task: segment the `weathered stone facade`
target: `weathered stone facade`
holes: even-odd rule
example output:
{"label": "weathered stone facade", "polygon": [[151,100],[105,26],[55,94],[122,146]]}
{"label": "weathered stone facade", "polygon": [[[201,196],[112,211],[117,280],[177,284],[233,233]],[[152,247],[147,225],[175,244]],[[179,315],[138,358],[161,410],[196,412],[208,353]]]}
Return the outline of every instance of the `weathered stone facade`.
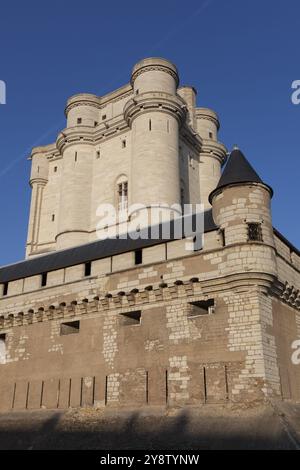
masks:
{"label": "weathered stone facade", "polygon": [[[215,226],[205,229],[202,250],[186,251],[186,239],[163,241],[142,248],[142,262],[136,265],[134,250],[95,257],[91,263],[91,272],[86,275],[84,262],[48,271],[46,285],[41,285],[42,273],[25,276],[6,279],[6,267],[0,270],[1,285],[0,298],[0,410],[11,410],[92,406],[163,406],[202,405],[209,403],[245,402],[275,398],[300,399],[300,365],[292,362],[292,343],[300,337],[300,253],[272,227],[270,207],[271,190],[262,182],[255,180],[233,181],[225,186],[218,186],[221,163],[225,158],[216,135],[218,123],[215,113],[195,107],[195,94],[192,88],[177,88],[177,70],[165,60],[148,59],[134,68],[131,84],[103,98],[80,95],[70,100],[67,108],[68,127],[58,138],[59,145],[33,151],[32,203],[27,251],[28,257],[46,251],[93,240],[90,222],[96,203],[104,196],[113,197],[115,181],[128,163],[145,155],[149,141],[139,128],[149,116],[140,110],[153,105],[153,82],[163,107],[173,107],[184,98],[188,111],[174,145],[159,132],[150,137],[158,156],[160,143],[163,154],[180,159],[179,142],[188,139],[193,151],[196,177],[186,176],[186,182],[190,189],[188,201],[201,201],[209,208],[209,193]],[[95,147],[98,137],[108,146],[120,144],[121,134],[130,140],[132,147],[126,146],[122,166],[118,160],[96,171]],[[171,173],[171,179],[177,178],[178,187],[167,180],[168,175],[160,174],[157,182],[150,169],[145,176],[145,185],[162,186],[170,202],[178,202],[180,182],[180,174]],[[64,212],[75,192],[69,223],[62,245],[56,243],[62,233],[58,226],[50,230],[46,222],[56,206]],[[85,159],[82,169],[71,168],[69,153],[74,157],[74,146],[95,158],[90,168]],[[94,182],[100,173],[103,182],[98,199],[91,197]],[[84,197],[84,185],[91,185],[89,199],[80,202],[76,197]],[[151,126],[162,116],[151,108]],[[99,118],[100,109],[111,122],[105,126]],[[173,116],[168,129],[178,128],[178,119]],[[134,194],[139,194],[140,189],[130,176]],[[254,238],[249,236],[251,223],[258,230]],[[153,193],[145,194],[147,204],[153,202]],[[123,123],[122,112],[124,105],[129,119]],[[106,147],[107,155],[114,155],[113,147]],[[77,123],[78,118],[84,120],[82,129]],[[76,222],[84,225],[84,233]],[[73,182],[67,181],[66,171]],[[191,131],[198,125],[198,133]],[[213,170],[216,161],[219,169]]]}

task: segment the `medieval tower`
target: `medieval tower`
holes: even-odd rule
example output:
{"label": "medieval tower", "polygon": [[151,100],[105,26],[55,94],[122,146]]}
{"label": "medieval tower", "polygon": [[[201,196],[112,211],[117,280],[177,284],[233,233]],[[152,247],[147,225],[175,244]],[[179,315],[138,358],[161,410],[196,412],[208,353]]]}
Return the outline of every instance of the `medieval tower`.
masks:
{"label": "medieval tower", "polygon": [[[266,400],[271,398],[300,399],[300,365],[294,352],[300,339],[300,253],[272,226],[271,203],[273,191],[259,176],[239,149],[235,147],[229,156],[226,147],[218,141],[219,119],[214,111],[196,105],[196,89],[189,86],[181,86],[177,69],[171,62],[160,58],[147,58],[135,64],[128,84],[104,96],[78,94],[68,100],[65,111],[67,123],[53,144],[32,149],[30,182],[32,193],[25,261],[0,268],[0,410],[77,407],[82,406],[162,406]],[[201,245],[187,251],[185,238],[99,238],[99,208],[108,205],[115,207],[118,217],[100,230],[115,228],[124,234],[131,219],[138,218],[144,227],[149,224],[149,209],[157,208],[162,223],[180,216],[183,204],[202,204],[204,223]]]}

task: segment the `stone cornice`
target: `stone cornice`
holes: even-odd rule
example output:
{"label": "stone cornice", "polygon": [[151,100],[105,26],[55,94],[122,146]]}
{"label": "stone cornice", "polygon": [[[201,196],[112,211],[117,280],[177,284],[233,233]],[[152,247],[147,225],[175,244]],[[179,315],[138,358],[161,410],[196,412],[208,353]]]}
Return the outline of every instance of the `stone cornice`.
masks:
{"label": "stone cornice", "polygon": [[56,142],[59,152],[61,153],[68,147],[75,144],[81,143],[87,145],[94,145],[94,128],[82,126],[79,128],[68,128],[63,131],[59,134]]}
{"label": "stone cornice", "polygon": [[130,127],[134,119],[142,114],[152,111],[164,112],[176,118],[181,125],[186,120],[187,112],[187,107],[183,100],[177,96],[161,92],[148,92],[136,96],[127,102],[124,108],[124,117],[127,123]]}
{"label": "stone cornice", "polygon": [[201,119],[208,120],[214,123],[218,129],[220,128],[220,124],[218,116],[214,111],[208,108],[197,108],[196,107],[195,112],[196,119]]}
{"label": "stone cornice", "polygon": [[98,96],[91,94],[85,93],[81,93],[83,94],[78,94],[73,96],[68,99],[66,108],[65,109],[65,116],[67,117],[69,111],[74,108],[80,106],[89,106],[94,107],[98,109],[100,108],[100,101]]}
{"label": "stone cornice", "polygon": [[69,319],[75,316],[80,316],[93,313],[104,313],[113,310],[117,313],[128,312],[135,309],[146,309],[162,305],[166,302],[169,303],[180,299],[189,302],[201,299],[206,299],[220,293],[249,290],[252,286],[267,292],[274,281],[274,277],[268,274],[256,273],[240,273],[216,279],[201,281],[196,277],[185,280],[178,279],[174,282],[168,284],[163,282],[147,286],[139,290],[134,288],[127,292],[121,291],[101,292],[92,294],[80,300],[75,293],[72,301],[65,302],[62,294],[61,301],[48,306],[42,301],[36,301],[34,306],[28,308],[28,304],[26,310],[12,313],[8,312],[0,314],[0,330],[17,326],[21,326],[50,320]]}
{"label": "stone cornice", "polygon": [[300,311],[300,290],[291,285],[287,282],[285,284],[281,284],[280,288],[278,290],[278,296],[280,300],[292,307],[295,308]]}
{"label": "stone cornice", "polygon": [[153,64],[145,62],[147,61],[147,60],[137,65],[133,70],[133,72],[131,78],[131,82],[130,82],[132,86],[137,77],[144,73],[152,71],[161,71],[166,73],[170,75],[174,78],[176,85],[177,88],[179,84],[179,77],[175,66],[169,62],[161,59],[157,59],[162,63]]}
{"label": "stone cornice", "polygon": [[228,152],[224,144],[221,143],[210,139],[204,139],[203,137],[202,142],[202,146],[201,153],[204,155],[212,156],[219,160],[222,166],[226,161]]}
{"label": "stone cornice", "polygon": [[48,181],[47,179],[38,177],[39,178],[33,178],[29,180],[31,181],[29,181],[31,188],[33,184],[37,184],[43,186],[45,186],[46,185]]}
{"label": "stone cornice", "polygon": [[127,123],[122,118],[114,120],[110,123],[102,123],[96,127],[86,126],[82,126],[70,127],[65,129],[59,134],[56,142],[57,148],[60,154],[69,146],[82,143],[83,144],[87,144],[96,145],[104,140],[107,140],[113,137],[118,133],[122,133],[127,130],[129,130]]}

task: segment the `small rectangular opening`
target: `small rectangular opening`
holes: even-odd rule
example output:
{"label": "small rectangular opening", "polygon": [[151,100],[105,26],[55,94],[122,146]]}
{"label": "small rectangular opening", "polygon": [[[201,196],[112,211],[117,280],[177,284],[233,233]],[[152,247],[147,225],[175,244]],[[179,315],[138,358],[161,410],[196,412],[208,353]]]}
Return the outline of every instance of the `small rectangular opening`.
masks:
{"label": "small rectangular opening", "polygon": [[214,313],[215,309],[215,304],[214,299],[207,299],[209,300],[204,300],[192,302],[189,303],[190,307],[190,310],[188,315],[189,317],[193,317],[203,315],[208,315]]}
{"label": "small rectangular opening", "polygon": [[137,265],[142,264],[143,260],[142,251],[142,249],[139,249],[135,251],[135,265]]}
{"label": "small rectangular opening", "polygon": [[99,159],[100,159],[100,153],[99,149],[96,153],[96,158]]}
{"label": "small rectangular opening", "polygon": [[77,118],[77,124],[81,124],[82,122],[82,118]]}
{"label": "small rectangular opening", "polygon": [[209,138],[212,139],[213,139],[213,133],[211,132],[209,132]]}
{"label": "small rectangular opening", "polygon": [[106,115],[105,113],[103,116],[102,114],[102,120],[105,120],[107,116]]}
{"label": "small rectangular opening", "polygon": [[90,276],[91,274],[91,262],[87,262],[86,264],[85,262],[85,276]]}
{"label": "small rectangular opening", "polygon": [[51,219],[53,223],[55,220],[55,214],[52,214],[52,215]]}
{"label": "small rectangular opening", "polygon": [[150,118],[149,120],[149,131],[153,130],[152,129],[152,122]]}
{"label": "small rectangular opening", "polygon": [[3,296],[6,296],[8,293],[8,284],[10,283],[6,282],[3,284]]}
{"label": "small rectangular opening", "polygon": [[60,335],[66,335],[75,334],[79,333],[80,327],[80,321],[72,321],[74,322],[70,322],[62,323],[60,326]]}
{"label": "small rectangular opening", "polygon": [[94,125],[95,127],[99,124],[98,123],[97,121],[94,121]]}
{"label": "small rectangular opening", "polygon": [[47,273],[42,273],[41,278],[41,287],[45,287],[47,284],[47,274],[49,273],[45,272]]}
{"label": "small rectangular opening", "polygon": [[141,317],[141,310],[137,310],[139,311],[128,312],[120,314],[121,316],[121,324],[124,326],[129,326],[140,325]]}
{"label": "small rectangular opening", "polygon": [[122,140],[122,148],[126,148],[126,140]]}
{"label": "small rectangular opening", "polygon": [[5,364],[6,362],[6,334],[0,334],[0,364]]}
{"label": "small rectangular opening", "polygon": [[77,156],[78,156],[77,152],[75,152],[75,162],[77,162]]}

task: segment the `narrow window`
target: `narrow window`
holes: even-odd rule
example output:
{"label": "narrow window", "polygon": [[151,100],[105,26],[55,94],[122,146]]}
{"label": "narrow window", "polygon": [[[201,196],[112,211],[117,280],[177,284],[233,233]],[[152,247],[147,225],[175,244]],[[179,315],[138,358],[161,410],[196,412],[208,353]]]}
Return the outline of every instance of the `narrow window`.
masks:
{"label": "narrow window", "polygon": [[122,140],[122,148],[126,148],[126,140]]}
{"label": "narrow window", "polygon": [[8,293],[8,282],[7,282],[3,284],[3,296],[6,296]]}
{"label": "narrow window", "polygon": [[84,274],[86,277],[91,275],[91,262],[87,262],[86,264],[85,262],[85,274]]}
{"label": "narrow window", "polygon": [[82,118],[77,118],[77,124],[81,124],[82,122]]}
{"label": "narrow window", "polygon": [[75,152],[75,162],[77,162],[77,152]]}
{"label": "narrow window", "polygon": [[248,223],[248,241],[257,241],[261,242],[263,241],[262,232],[262,228],[260,223]]}
{"label": "narrow window", "polygon": [[119,183],[118,186],[118,209],[119,211],[123,211],[127,209],[128,203],[128,182],[124,181],[126,182]]}
{"label": "narrow window", "polygon": [[60,334],[61,336],[66,335],[75,334],[79,333],[80,327],[80,321],[72,321],[74,322],[70,322],[62,323],[60,326]]}
{"label": "narrow window", "polygon": [[102,114],[102,120],[105,120],[107,116],[106,115],[105,113],[103,116]]}
{"label": "narrow window", "polygon": [[53,223],[55,220],[55,214],[52,214],[52,215],[51,219]]}
{"label": "narrow window", "polygon": [[207,300],[197,301],[189,303],[190,309],[188,316],[191,317],[202,315],[206,315],[213,314],[215,311],[215,304],[214,299],[209,299]]}
{"label": "narrow window", "polygon": [[225,229],[220,229],[220,234],[221,242],[223,247],[226,246],[225,231]]}
{"label": "narrow window", "polygon": [[98,123],[97,121],[94,121],[94,125],[95,127],[99,124]]}
{"label": "narrow window", "polygon": [[139,310],[137,311],[122,313],[121,316],[121,324],[124,326],[129,326],[140,325],[141,317],[141,311]]}
{"label": "narrow window", "polygon": [[54,173],[56,173],[58,169],[56,165],[54,168]]}
{"label": "narrow window", "polygon": [[139,89],[136,90],[136,95],[140,94],[139,93]]}
{"label": "narrow window", "polygon": [[0,334],[0,364],[5,364],[6,362],[6,334]]}
{"label": "narrow window", "polygon": [[213,137],[213,133],[211,132],[209,132],[209,138],[212,139]]}
{"label": "narrow window", "polygon": [[142,249],[139,249],[135,251],[135,265],[143,264],[142,263]]}
{"label": "narrow window", "polygon": [[181,187],[180,192],[180,194],[181,206],[183,210],[185,199],[185,194],[184,187]]}
{"label": "narrow window", "polygon": [[149,120],[149,131],[153,130],[152,129],[152,122],[150,118]]}
{"label": "narrow window", "polygon": [[40,171],[40,167],[38,165],[37,169],[37,173],[41,172]]}
{"label": "narrow window", "polygon": [[96,158],[99,159],[100,159],[100,151],[97,151],[96,154]]}
{"label": "narrow window", "polygon": [[41,278],[41,287],[45,287],[47,284],[47,271],[46,273],[42,273]]}

